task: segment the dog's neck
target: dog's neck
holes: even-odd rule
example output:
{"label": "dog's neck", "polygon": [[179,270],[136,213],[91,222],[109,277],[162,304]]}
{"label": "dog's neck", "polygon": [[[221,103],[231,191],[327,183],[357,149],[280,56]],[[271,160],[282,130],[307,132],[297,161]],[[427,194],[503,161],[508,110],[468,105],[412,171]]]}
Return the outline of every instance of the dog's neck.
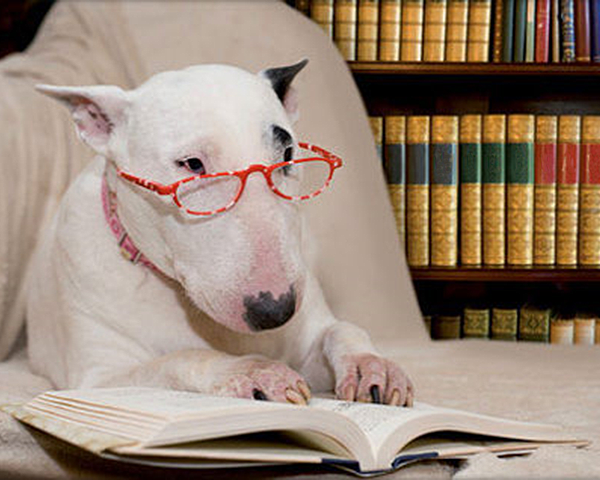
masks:
{"label": "dog's neck", "polygon": [[160,271],[136,246],[131,238],[127,233],[118,215],[117,206],[117,197],[115,191],[115,182],[118,181],[116,169],[107,165],[102,178],[101,196],[102,200],[104,215],[110,229],[114,235],[124,257],[128,260],[135,264],[141,264],[155,271],[160,273]]}

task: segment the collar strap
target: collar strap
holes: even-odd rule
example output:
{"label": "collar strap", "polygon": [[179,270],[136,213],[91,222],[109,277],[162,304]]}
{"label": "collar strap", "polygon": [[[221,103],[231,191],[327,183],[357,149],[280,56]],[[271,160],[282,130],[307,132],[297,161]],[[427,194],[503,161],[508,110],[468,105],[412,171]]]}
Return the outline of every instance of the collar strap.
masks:
{"label": "collar strap", "polygon": [[116,238],[122,254],[126,259],[135,264],[141,264],[157,272],[161,272],[135,245],[133,241],[126,231],[117,214],[117,200],[116,193],[109,189],[108,183],[105,175],[102,176],[102,201],[105,218],[110,229]]}

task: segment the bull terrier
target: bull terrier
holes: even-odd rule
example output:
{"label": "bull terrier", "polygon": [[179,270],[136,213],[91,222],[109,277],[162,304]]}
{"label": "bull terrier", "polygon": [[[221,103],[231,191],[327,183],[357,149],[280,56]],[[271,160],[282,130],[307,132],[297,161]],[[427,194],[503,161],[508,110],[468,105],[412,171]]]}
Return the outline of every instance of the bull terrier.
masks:
{"label": "bull terrier", "polygon": [[325,187],[342,160],[320,148],[298,143],[292,127],[298,116],[298,100],[291,82],[308,60],[293,65],[266,69],[256,74],[228,65],[200,65],[158,74],[130,92],[115,86],[74,87],[38,85],[39,90],[68,106],[80,138],[98,154],[67,190],[49,228],[45,231],[33,259],[27,303],[29,355],[33,371],[50,379],[58,389],[117,386],[150,386],[196,391],[210,394],[305,404],[314,390],[334,390],[339,399],[404,406],[412,404],[413,386],[399,366],[377,354],[366,332],[352,324],[336,319],[326,304],[321,288],[302,254],[311,238],[303,225],[299,201],[321,192],[313,187],[300,198],[302,178],[329,176],[316,181]]}

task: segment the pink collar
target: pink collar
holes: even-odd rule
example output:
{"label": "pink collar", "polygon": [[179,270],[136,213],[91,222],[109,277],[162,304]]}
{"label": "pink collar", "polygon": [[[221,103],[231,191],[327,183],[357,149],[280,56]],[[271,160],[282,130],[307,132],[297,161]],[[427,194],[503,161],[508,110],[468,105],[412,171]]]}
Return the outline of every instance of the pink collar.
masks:
{"label": "pink collar", "polygon": [[102,182],[102,200],[105,217],[110,229],[116,238],[120,247],[122,255],[128,260],[135,264],[139,263],[155,271],[160,273],[160,271],[136,246],[126,231],[117,214],[117,200],[115,192],[109,189],[105,174],[103,175]]}

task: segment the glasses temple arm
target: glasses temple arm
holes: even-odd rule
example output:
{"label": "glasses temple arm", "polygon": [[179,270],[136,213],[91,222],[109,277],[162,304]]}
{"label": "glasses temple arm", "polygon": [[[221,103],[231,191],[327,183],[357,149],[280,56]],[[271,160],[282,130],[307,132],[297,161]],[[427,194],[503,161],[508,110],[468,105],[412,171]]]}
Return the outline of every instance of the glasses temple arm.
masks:
{"label": "glasses temple arm", "polygon": [[157,193],[160,195],[169,195],[173,192],[172,186],[166,186],[159,183],[139,178],[126,172],[119,170],[118,174],[123,178],[137,185]]}

